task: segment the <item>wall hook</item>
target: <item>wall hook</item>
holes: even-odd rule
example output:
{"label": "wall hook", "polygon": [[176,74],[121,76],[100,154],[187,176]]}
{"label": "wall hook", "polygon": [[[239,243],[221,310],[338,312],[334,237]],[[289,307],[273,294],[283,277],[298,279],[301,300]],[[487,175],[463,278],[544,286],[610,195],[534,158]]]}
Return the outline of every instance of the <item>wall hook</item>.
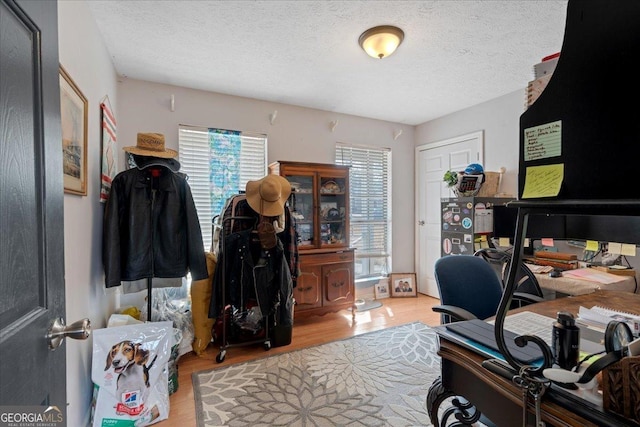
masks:
{"label": "wall hook", "polygon": [[331,132],[335,132],[334,131],[337,126],[339,122],[339,120],[337,119],[335,120],[330,122],[330,128]]}
{"label": "wall hook", "polygon": [[173,112],[175,111],[175,97],[173,93],[170,98],[170,111]]}
{"label": "wall hook", "polygon": [[396,140],[402,135],[403,131],[402,129],[399,129],[394,132],[393,139]]}
{"label": "wall hook", "polygon": [[278,110],[274,110],[273,113],[271,113],[269,117],[270,123],[272,125],[274,125],[278,112]]}

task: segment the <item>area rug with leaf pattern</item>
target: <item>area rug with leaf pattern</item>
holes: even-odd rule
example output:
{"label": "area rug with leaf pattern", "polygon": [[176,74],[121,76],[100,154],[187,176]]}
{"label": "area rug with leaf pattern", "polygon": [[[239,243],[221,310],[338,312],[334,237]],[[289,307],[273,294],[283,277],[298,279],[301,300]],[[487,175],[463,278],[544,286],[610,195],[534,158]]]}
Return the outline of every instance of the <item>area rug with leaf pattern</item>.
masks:
{"label": "area rug with leaf pattern", "polygon": [[194,373],[193,382],[198,427],[229,426],[431,426],[426,407],[426,397],[430,384],[440,375],[440,359],[437,355],[437,340],[435,332],[423,323],[417,322],[363,334],[342,340],[250,361]]}

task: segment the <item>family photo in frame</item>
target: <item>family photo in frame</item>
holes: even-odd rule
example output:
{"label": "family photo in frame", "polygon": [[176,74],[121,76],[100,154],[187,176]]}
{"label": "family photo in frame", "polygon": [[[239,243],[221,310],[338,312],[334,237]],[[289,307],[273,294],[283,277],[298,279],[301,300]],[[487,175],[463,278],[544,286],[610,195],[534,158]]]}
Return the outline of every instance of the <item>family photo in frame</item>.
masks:
{"label": "family photo in frame", "polygon": [[392,273],[390,283],[391,281],[391,297],[417,297],[417,292],[416,273]]}

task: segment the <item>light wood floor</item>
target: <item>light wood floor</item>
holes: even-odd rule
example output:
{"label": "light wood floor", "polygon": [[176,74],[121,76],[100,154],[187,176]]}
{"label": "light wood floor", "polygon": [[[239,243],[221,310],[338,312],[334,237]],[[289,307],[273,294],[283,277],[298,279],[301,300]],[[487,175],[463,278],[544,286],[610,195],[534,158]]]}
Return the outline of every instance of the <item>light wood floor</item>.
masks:
{"label": "light wood floor", "polygon": [[346,338],[368,332],[417,321],[433,326],[439,325],[439,315],[430,310],[432,306],[439,303],[439,300],[421,294],[416,298],[388,298],[381,300],[384,306],[371,310],[357,313],[353,323],[350,309],[334,313],[329,313],[323,316],[314,316],[295,318],[291,344],[265,351],[261,344],[228,348],[224,362],[218,364],[215,359],[219,351],[218,345],[211,344],[201,358],[193,353],[183,355],[178,361],[178,390],[170,396],[170,415],[168,419],[155,424],[160,427],[178,426],[183,427],[191,427],[196,425],[194,396],[191,378],[192,373],[228,365],[270,355],[281,353]]}

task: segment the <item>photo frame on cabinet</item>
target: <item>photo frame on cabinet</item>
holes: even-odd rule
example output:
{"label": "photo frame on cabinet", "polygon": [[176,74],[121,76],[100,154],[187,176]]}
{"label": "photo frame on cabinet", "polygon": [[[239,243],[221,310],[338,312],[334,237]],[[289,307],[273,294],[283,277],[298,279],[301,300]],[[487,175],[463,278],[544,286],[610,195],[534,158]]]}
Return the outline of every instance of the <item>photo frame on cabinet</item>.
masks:
{"label": "photo frame on cabinet", "polygon": [[416,273],[392,273],[390,276],[390,285],[391,297],[417,297],[417,292]]}
{"label": "photo frame on cabinet", "polygon": [[61,127],[62,139],[64,192],[83,196],[87,195],[87,143],[88,133],[87,129],[88,115],[88,104],[87,99],[80,90],[71,77],[61,65],[59,65],[60,103]]}

